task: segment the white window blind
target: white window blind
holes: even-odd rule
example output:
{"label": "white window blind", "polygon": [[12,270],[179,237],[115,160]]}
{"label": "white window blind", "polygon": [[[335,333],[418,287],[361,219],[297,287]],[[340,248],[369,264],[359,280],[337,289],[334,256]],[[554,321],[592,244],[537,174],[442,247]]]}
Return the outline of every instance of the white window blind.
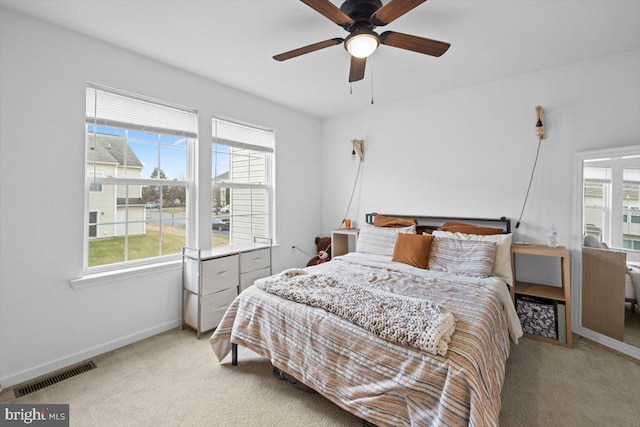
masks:
{"label": "white window blind", "polygon": [[263,129],[221,119],[213,119],[213,128],[214,142],[227,145],[234,147],[254,150],[258,151],[273,152],[274,144],[274,131]]}
{"label": "white window blind", "polygon": [[98,86],[89,84],[86,90],[86,120],[88,124],[95,124],[101,126],[138,130],[196,138],[197,134],[197,116],[196,111],[171,105],[154,100],[141,97],[137,95],[127,94]]}
{"label": "white window blind", "polygon": [[586,181],[593,182],[611,183],[611,167],[584,167],[584,178]]}
{"label": "white window blind", "polygon": [[633,183],[637,184],[640,183],[640,168],[625,168],[623,171],[623,179],[625,183]]}

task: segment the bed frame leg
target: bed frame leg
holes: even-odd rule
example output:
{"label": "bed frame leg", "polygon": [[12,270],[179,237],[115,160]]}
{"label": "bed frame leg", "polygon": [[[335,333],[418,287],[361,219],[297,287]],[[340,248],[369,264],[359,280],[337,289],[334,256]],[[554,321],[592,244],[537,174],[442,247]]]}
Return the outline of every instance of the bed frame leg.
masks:
{"label": "bed frame leg", "polygon": [[232,364],[233,366],[237,366],[238,362],[238,357],[237,344],[233,344],[232,342]]}

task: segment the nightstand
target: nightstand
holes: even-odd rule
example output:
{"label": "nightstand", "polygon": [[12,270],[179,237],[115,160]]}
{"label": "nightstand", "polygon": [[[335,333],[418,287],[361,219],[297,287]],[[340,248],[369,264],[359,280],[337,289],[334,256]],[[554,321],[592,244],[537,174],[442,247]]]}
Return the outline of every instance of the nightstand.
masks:
{"label": "nightstand", "polygon": [[[511,290],[512,298],[515,298],[515,294],[551,299],[565,306],[566,343],[537,335],[524,334],[529,337],[556,344],[572,347],[571,306],[569,253],[565,247],[551,247],[544,245],[521,245],[515,244],[511,246],[511,259],[514,282],[514,285]],[[559,287],[550,285],[521,282],[516,280],[516,265],[515,258],[517,254],[521,254],[550,257],[556,257],[560,263],[561,271],[559,281]]]}
{"label": "nightstand", "polygon": [[343,255],[349,252],[349,242],[352,238],[355,246],[356,239],[359,233],[359,229],[353,228],[351,229],[342,229],[332,230],[331,235],[331,255],[333,259],[333,257]]}

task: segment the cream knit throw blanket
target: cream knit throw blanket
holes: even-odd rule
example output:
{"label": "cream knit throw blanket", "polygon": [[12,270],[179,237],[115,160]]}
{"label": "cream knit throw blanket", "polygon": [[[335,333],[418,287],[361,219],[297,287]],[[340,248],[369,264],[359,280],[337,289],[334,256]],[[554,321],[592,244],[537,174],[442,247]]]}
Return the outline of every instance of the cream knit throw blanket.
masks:
{"label": "cream knit throw blanket", "polygon": [[278,275],[258,280],[254,283],[260,289],[288,300],[320,308],[344,318],[388,341],[418,348],[433,354],[445,355],[452,335],[455,329],[454,317],[448,309],[432,301],[392,293],[363,286],[327,272],[310,272],[300,269],[290,269]]}

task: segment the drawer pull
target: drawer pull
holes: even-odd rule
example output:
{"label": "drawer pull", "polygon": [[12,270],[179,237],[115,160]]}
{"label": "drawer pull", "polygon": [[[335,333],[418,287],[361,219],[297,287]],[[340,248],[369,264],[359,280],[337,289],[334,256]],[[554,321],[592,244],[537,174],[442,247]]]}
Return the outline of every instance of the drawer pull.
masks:
{"label": "drawer pull", "polygon": [[257,257],[253,259],[254,262],[258,262],[262,261],[262,257]]}
{"label": "drawer pull", "polygon": [[222,276],[228,274],[228,271],[226,270],[221,270],[223,271],[219,271],[217,274],[220,276]]}

